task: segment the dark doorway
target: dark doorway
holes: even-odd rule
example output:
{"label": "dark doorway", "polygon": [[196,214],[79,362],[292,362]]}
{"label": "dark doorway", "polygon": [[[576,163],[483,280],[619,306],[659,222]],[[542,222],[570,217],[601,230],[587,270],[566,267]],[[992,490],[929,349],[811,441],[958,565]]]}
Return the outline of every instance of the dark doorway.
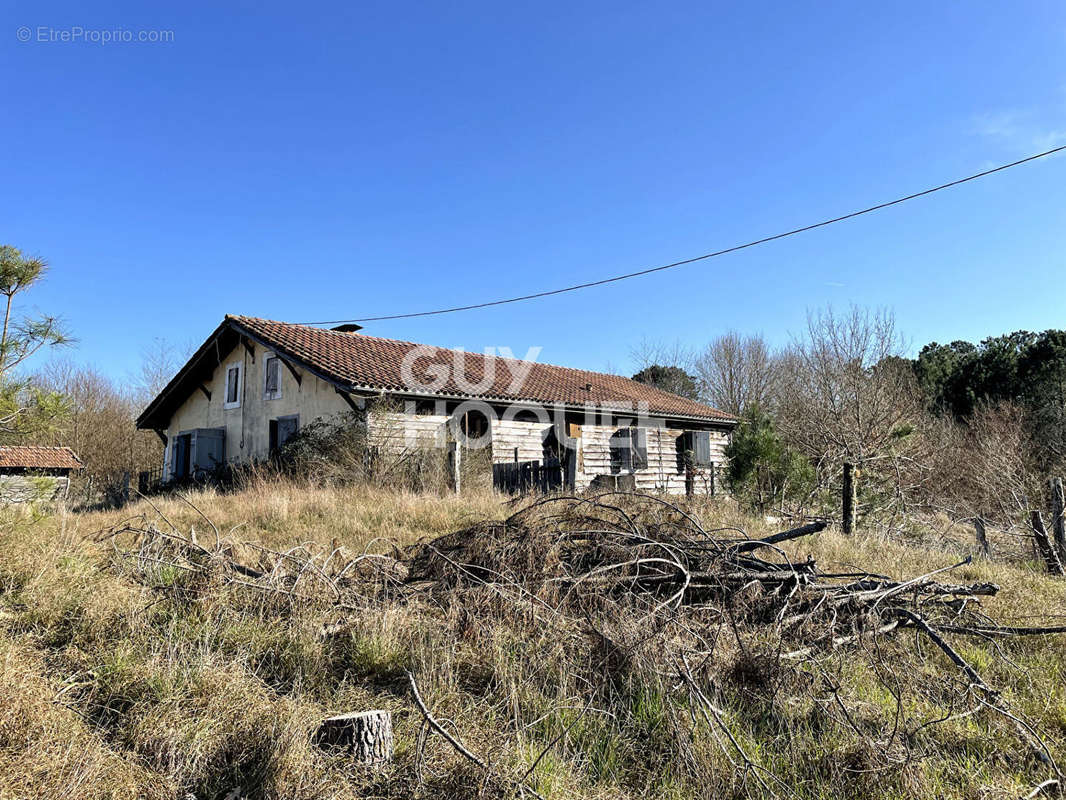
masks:
{"label": "dark doorway", "polygon": [[463,439],[466,443],[477,442],[488,436],[490,427],[489,417],[483,412],[477,409],[471,409],[463,414],[460,421],[460,429]]}
{"label": "dark doorway", "polygon": [[269,450],[271,455],[276,455],[289,439],[290,439],[298,432],[299,426],[299,419],[298,415],[288,415],[269,421]]}

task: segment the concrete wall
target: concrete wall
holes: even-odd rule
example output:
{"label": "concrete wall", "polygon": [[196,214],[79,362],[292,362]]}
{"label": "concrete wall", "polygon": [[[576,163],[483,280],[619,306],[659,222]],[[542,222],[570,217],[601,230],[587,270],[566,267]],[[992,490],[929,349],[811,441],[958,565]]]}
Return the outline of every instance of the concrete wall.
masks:
{"label": "concrete wall", "polygon": [[69,478],[65,476],[22,474],[6,474],[0,476],[0,504],[22,503],[40,501],[50,501],[66,496],[69,486]]}

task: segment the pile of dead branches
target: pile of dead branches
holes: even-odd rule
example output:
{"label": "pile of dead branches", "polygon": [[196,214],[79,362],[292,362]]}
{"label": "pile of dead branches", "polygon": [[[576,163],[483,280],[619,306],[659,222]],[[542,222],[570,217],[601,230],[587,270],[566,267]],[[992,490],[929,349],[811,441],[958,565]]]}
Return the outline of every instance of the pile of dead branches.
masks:
{"label": "pile of dead branches", "polygon": [[839,646],[869,630],[882,634],[904,627],[923,629],[945,627],[955,632],[989,635],[1007,632],[979,613],[973,599],[998,593],[999,586],[989,583],[963,584],[942,582],[936,577],[965,565],[966,561],[903,581],[870,572],[823,572],[813,559],[791,560],[779,545],[823,531],[828,523],[817,521],[761,539],[748,539],[740,529],[705,529],[696,517],[659,498],[636,495],[602,495],[595,498],[567,497],[546,499],[525,508],[504,521],[485,523],[415,546],[408,561],[408,583],[447,590],[467,584],[491,584],[520,587],[557,609],[578,609],[594,596],[643,600],[651,614],[688,607],[731,605],[744,598],[744,622],[778,626],[783,631],[796,631],[805,648],[789,655],[796,657],[819,645]]}
{"label": "pile of dead branches", "polygon": [[[372,605],[426,603],[433,613],[454,611],[463,625],[527,620],[587,651],[583,665],[601,664],[598,675],[624,668],[666,681],[689,698],[670,713],[702,715],[731,760],[773,795],[781,788],[772,775],[762,775],[731,732],[719,707],[726,695],[715,685],[710,664],[722,657],[721,633],[735,639],[743,658],[812,683],[812,674],[827,687],[835,685],[822,665],[825,656],[842,651],[869,654],[890,637],[906,631],[928,643],[954,666],[946,719],[958,714],[991,713],[1006,721],[1056,780],[1062,779],[1052,754],[1038,731],[1009,708],[1000,692],[983,678],[952,642],[961,635],[989,640],[1066,632],[1064,627],[1020,627],[1000,625],[982,611],[981,600],[1000,591],[996,584],[951,582],[948,576],[969,560],[901,580],[858,568],[826,571],[811,557],[790,557],[784,546],[823,531],[828,523],[816,520],[760,539],[738,528],[710,528],[680,506],[657,497],[628,493],[609,493],[596,496],[556,496],[533,501],[503,521],[488,521],[385,555],[381,542],[371,542],[363,552],[351,553],[335,542],[331,548],[302,545],[281,551],[237,539],[233,530],[224,535],[205,517],[207,535],[181,531],[165,519],[133,518],[97,537],[112,544],[116,559],[145,584],[168,591],[192,592],[231,585],[290,603],[310,603],[354,617]],[[884,759],[908,744],[902,720],[904,702],[883,662],[874,670],[889,675],[885,690],[896,697],[899,717],[885,736],[876,738]],[[931,662],[923,652],[918,662],[927,668]],[[834,688],[831,702],[841,704]]]}
{"label": "pile of dead branches", "polygon": [[369,552],[378,541],[370,542],[362,552],[353,553],[335,541],[327,550],[312,544],[301,544],[282,551],[266,547],[258,543],[236,538],[236,528],[223,535],[209,518],[202,516],[210,533],[198,534],[195,526],[184,532],[157,511],[158,521],[141,514],[95,535],[96,541],[110,544],[117,563],[126,567],[132,578],[152,587],[192,595],[230,585],[246,588],[273,598],[347,608],[360,600],[384,601],[401,590],[408,571],[393,547],[394,555]]}
{"label": "pile of dead branches", "polygon": [[409,552],[407,585],[444,596],[481,586],[513,594],[517,603],[529,598],[553,614],[588,621],[638,617],[655,640],[656,669],[672,665],[680,685],[688,686],[695,708],[713,709],[688,661],[714,651],[713,631],[729,625],[740,639],[740,629],[777,643],[770,658],[779,669],[815,661],[821,654],[909,631],[926,639],[958,669],[961,690],[975,709],[984,708],[1005,718],[1038,759],[1059,775],[1052,753],[1034,728],[1011,712],[996,689],[990,686],[949,640],[961,635],[993,640],[1003,637],[1066,633],[1066,627],[1020,627],[1000,625],[981,611],[980,599],[1000,591],[995,583],[959,583],[946,580],[951,572],[970,563],[970,559],[902,580],[873,572],[822,570],[813,558],[791,559],[781,545],[822,532],[828,523],[819,520],[756,540],[737,528],[705,528],[696,516],[661,498],[627,493],[611,493],[592,497],[551,497],[529,505],[502,522],[486,522],[418,545]]}

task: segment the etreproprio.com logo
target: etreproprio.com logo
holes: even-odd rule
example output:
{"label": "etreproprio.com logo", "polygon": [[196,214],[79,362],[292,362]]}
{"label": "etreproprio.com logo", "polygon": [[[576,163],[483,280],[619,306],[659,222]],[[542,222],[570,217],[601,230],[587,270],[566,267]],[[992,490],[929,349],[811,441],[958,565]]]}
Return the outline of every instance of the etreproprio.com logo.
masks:
{"label": "etreproprio.com logo", "polygon": [[153,43],[169,43],[174,41],[174,31],[157,29],[95,28],[80,26],[57,27],[47,26],[21,26],[16,29],[16,39],[23,43],[83,43],[104,45],[109,44]]}

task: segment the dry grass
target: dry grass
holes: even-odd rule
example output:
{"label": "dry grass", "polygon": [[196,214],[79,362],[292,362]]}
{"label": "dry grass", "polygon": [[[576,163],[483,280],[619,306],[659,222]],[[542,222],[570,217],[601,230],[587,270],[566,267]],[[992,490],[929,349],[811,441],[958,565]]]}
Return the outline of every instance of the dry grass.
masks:
{"label": "dry grass", "polygon": [[[602,642],[575,648],[582,631],[539,622],[530,609],[507,608],[486,594],[470,593],[463,601],[368,604],[339,635],[321,636],[322,625],[338,621],[337,611],[226,587],[183,587],[182,576],[161,569],[139,582],[87,535],[133,514],[156,512],[143,502],[121,512],[3,519],[0,575],[0,797],[224,797],[234,789],[249,797],[498,797],[516,790],[463,761],[439,738],[428,739],[419,758],[419,716],[410,703],[404,671],[412,669],[433,712],[501,774],[520,775],[544,752],[535,773],[538,791],[547,797],[761,797],[762,789],[730,767],[705,726],[692,725],[682,754],[666,708],[677,687],[652,675],[618,672]],[[722,645],[712,669],[728,697],[722,712],[747,753],[804,797],[992,798],[1021,796],[1047,775],[1005,723],[986,714],[948,721],[914,733],[905,763],[882,770],[873,733],[897,708],[877,670],[893,666],[908,714],[915,719],[935,719],[937,682],[955,678],[938,653],[915,661],[917,641],[900,636],[871,659],[851,651],[830,655],[818,666],[846,689],[855,731],[830,723],[834,710],[784,682],[761,657],[757,638]],[[204,492],[191,499],[225,534],[277,548],[301,544],[382,552],[510,513],[499,497],[486,492],[459,497],[406,494],[358,487],[328,489],[272,480],[231,495]],[[1060,639],[1035,638],[998,643],[962,642],[965,655],[1062,753],[1066,739],[1066,648]],[[952,561],[960,543],[914,543],[868,534],[847,538],[829,531],[791,544],[790,554],[902,576],[918,574]],[[309,739],[316,720],[332,712],[382,707],[394,710],[398,752],[393,765],[376,773],[315,750]],[[1028,563],[983,562],[960,569],[957,580],[998,582],[1004,592],[986,601],[988,612],[1000,620],[1042,618],[1066,607],[1066,581],[1049,579]],[[777,529],[739,513],[730,503],[698,503],[705,526],[736,525],[758,536]],[[157,502],[158,511],[180,529],[210,530],[198,511],[175,497]],[[687,760],[697,765],[702,782],[695,786]]]}
{"label": "dry grass", "polygon": [[206,532],[209,528],[203,517],[207,517],[224,532],[234,531],[234,537],[259,542],[267,546],[289,546],[301,542],[331,543],[334,539],[348,548],[362,550],[376,539],[393,540],[402,545],[466,526],[475,520],[498,517],[508,513],[504,499],[489,491],[464,494],[430,494],[390,490],[361,485],[327,487],[275,478],[263,478],[236,493],[223,493],[210,489],[190,495],[196,508],[174,496],[137,501],[119,512],[96,512],[67,517],[67,523],[83,533],[108,527],[125,517],[160,513],[180,528]]}

